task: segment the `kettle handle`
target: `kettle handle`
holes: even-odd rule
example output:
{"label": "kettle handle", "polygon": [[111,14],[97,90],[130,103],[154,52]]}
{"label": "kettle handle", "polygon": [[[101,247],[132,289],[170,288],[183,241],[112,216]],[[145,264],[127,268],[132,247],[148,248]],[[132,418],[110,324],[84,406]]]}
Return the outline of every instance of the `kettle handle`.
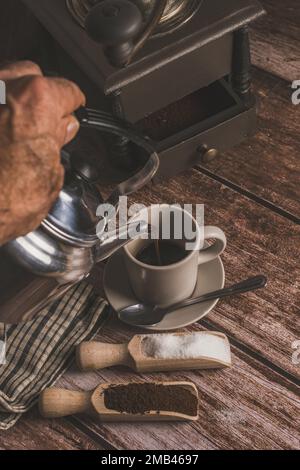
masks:
{"label": "kettle handle", "polygon": [[80,125],[83,127],[93,128],[99,131],[108,133],[127,138],[128,139],[138,146],[142,148],[149,154],[149,158],[143,167],[136,173],[124,182],[120,183],[107,199],[106,203],[118,207],[120,196],[126,196],[136,192],[152,180],[159,168],[159,158],[154,146],[150,139],[138,133],[132,126],[125,122],[114,117],[110,114],[106,112],[83,107],[81,107],[75,113]]}

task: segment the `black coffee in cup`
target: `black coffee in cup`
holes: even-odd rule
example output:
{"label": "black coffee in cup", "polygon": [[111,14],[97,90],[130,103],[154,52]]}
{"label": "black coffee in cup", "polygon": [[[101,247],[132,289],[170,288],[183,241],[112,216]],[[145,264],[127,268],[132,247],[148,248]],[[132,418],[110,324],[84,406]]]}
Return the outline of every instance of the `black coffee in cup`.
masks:
{"label": "black coffee in cup", "polygon": [[148,265],[159,266],[166,266],[174,264],[182,260],[186,257],[186,252],[184,248],[175,242],[167,240],[156,240],[144,247],[143,247],[141,251],[137,254],[136,258],[141,262]]}

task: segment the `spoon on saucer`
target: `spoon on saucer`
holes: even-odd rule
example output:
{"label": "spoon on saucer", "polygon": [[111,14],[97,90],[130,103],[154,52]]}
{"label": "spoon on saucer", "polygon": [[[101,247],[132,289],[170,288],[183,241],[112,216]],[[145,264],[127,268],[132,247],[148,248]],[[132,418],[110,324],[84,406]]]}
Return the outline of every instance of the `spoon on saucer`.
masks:
{"label": "spoon on saucer", "polygon": [[126,307],[118,312],[118,316],[121,321],[132,326],[154,326],[161,322],[167,314],[182,308],[204,302],[218,299],[233,295],[241,294],[261,288],[265,287],[267,282],[267,278],[261,274],[238,283],[232,286],[204,294],[196,298],[190,298],[183,301],[167,307],[153,306],[140,303]]}

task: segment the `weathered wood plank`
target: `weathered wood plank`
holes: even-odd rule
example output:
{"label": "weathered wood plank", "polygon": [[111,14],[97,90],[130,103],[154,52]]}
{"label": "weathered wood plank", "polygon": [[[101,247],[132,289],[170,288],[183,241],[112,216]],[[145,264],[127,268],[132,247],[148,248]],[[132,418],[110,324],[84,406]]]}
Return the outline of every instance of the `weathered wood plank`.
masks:
{"label": "weathered wood plank", "polygon": [[[118,449],[128,449],[165,450],[176,449],[180,450],[213,449],[298,449],[300,444],[300,438],[297,421],[300,411],[300,405],[296,390],[287,390],[290,385],[287,381],[233,347],[233,368],[221,371],[200,371],[142,375],[136,374],[124,368],[114,368],[92,373],[79,373],[75,367],[60,380],[59,385],[72,389],[93,389],[97,384],[105,382],[124,382],[130,380],[190,380],[196,383],[200,396],[200,418],[198,422],[190,424],[172,424],[168,423],[144,424],[105,424],[84,416],[75,418],[96,436],[107,439]],[[132,336],[136,331],[126,328],[114,320],[103,331],[99,337],[103,341],[124,341]],[[199,326],[193,326],[192,330],[203,329]]]}
{"label": "weathered wood plank", "polygon": [[0,450],[91,450],[104,449],[100,442],[96,442],[81,431],[77,427],[66,420],[49,421],[47,422],[40,417],[37,408],[35,408],[26,414],[14,427],[7,431],[0,431]]}
{"label": "weathered wood plank", "polygon": [[257,136],[247,140],[237,147],[221,155],[214,161],[202,166],[215,174],[235,184],[286,211],[300,219],[300,106],[294,106],[291,101],[291,87],[286,82],[260,70],[255,69],[253,74],[255,91],[258,98],[258,112],[259,118]]}
{"label": "weathered wood plank", "polygon": [[253,64],[290,82],[299,78],[300,74],[300,54],[299,49],[300,27],[300,8],[298,0],[290,0],[286,1],[276,0],[260,0],[268,14],[255,23],[251,27],[252,53]]}

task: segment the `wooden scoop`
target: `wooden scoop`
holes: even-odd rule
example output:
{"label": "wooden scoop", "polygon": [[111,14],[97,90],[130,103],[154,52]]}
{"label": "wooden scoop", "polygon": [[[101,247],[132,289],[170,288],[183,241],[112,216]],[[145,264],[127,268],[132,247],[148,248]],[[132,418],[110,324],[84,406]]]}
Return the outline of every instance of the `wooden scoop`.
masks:
{"label": "wooden scoop", "polygon": [[[41,415],[46,418],[57,418],[77,414],[85,413],[100,418],[101,421],[108,422],[113,422],[148,421],[194,421],[198,419],[198,409],[194,416],[179,412],[159,410],[159,414],[156,410],[140,414],[136,414],[116,411],[106,407],[104,398],[105,390],[111,387],[120,385],[125,386],[130,384],[104,384],[100,385],[93,391],[84,392],[80,391],[71,391],[63,389],[50,388],[43,391],[40,397],[39,403],[39,407]],[[147,385],[163,385],[167,387],[175,387],[187,390],[198,400],[198,392],[196,386],[190,382],[147,382]]]}
{"label": "wooden scoop", "polygon": [[[133,337],[129,343],[119,344],[112,344],[96,342],[85,342],[78,346],[76,355],[78,367],[83,371],[97,370],[119,365],[125,365],[140,373],[149,372],[202,369],[229,367],[231,364],[230,344],[226,336],[221,333],[204,331],[196,334],[211,335],[211,347],[207,349],[201,357],[191,359],[185,358],[167,359],[157,358],[145,355],[143,351],[143,342],[152,335],[137,335]],[[220,344],[220,338],[223,345],[223,352],[216,352],[216,341]],[[178,333],[174,335],[183,335],[186,333]]]}

